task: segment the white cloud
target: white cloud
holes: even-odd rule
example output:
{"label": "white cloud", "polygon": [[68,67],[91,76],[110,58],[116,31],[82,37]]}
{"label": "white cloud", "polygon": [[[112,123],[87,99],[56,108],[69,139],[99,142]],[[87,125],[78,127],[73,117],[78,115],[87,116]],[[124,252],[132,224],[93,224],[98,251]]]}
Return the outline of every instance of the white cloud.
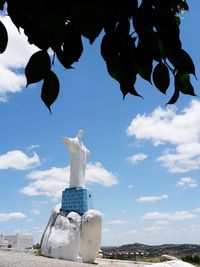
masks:
{"label": "white cloud", "polygon": [[60,198],[61,196],[62,191],[69,185],[69,171],[70,171],[69,167],[65,168],[60,168],[52,167],[52,168],[48,170],[38,171],[33,171],[27,175],[27,178],[34,181],[30,181],[29,185],[21,189],[21,192],[25,194],[30,196],[43,195],[56,199]]}
{"label": "white cloud", "polygon": [[131,164],[135,165],[139,163],[141,161],[145,160],[147,157],[147,155],[143,153],[137,153],[139,154],[135,154],[127,158],[127,159]]}
{"label": "white cloud", "polygon": [[32,156],[29,156],[19,150],[14,150],[12,151],[8,151],[7,153],[0,155],[0,170],[4,169],[8,169],[10,168],[18,170],[24,170],[32,168],[39,165],[40,163],[40,159],[38,155],[34,152]]}
{"label": "white cloud", "polygon": [[[27,176],[28,179],[32,180],[29,185],[21,189],[21,192],[27,195],[33,196],[38,195],[44,195],[50,197],[54,199],[59,199],[63,190],[69,186],[70,166],[64,168],[60,168],[52,167],[51,169],[39,171],[34,171],[30,172]],[[108,171],[98,162],[93,164],[89,162],[86,167],[86,183],[98,183],[104,186],[108,187],[114,185],[118,183],[117,179],[112,173]]]}
{"label": "white cloud", "polygon": [[181,187],[185,187],[194,188],[198,186],[197,182],[195,181],[197,180],[195,180],[190,177],[184,177],[182,178],[177,182],[177,186]]}
{"label": "white cloud", "polygon": [[27,148],[28,152],[29,150],[33,150],[40,147],[39,145],[31,145]]}
{"label": "white cloud", "polygon": [[121,211],[124,213],[126,213],[129,212],[125,209]]}
{"label": "white cloud", "polygon": [[164,233],[162,232],[166,230],[166,227],[160,226],[153,226],[151,227],[145,227],[143,230],[147,232],[157,234],[161,232],[162,233]]}
{"label": "white cloud", "polygon": [[192,170],[196,170],[200,168],[200,118],[199,114],[200,106],[200,101],[193,100],[188,107],[179,112],[173,107],[169,107],[165,109],[159,107],[154,110],[151,114],[139,114],[134,118],[129,126],[126,131],[127,135],[135,137],[138,140],[149,140],[156,146],[163,144],[169,144],[174,146],[174,149],[168,150],[163,151],[163,155],[160,156],[157,160],[172,173],[187,172]]}
{"label": "white cloud", "polygon": [[157,221],[156,224],[161,225],[165,225],[169,223],[169,221],[159,220],[161,221]]}
{"label": "white cloud", "polygon": [[20,92],[25,86],[26,80],[24,76],[20,74],[18,74],[11,70],[4,67],[5,66],[0,65],[0,72],[1,76],[0,85],[0,102],[7,102],[8,99],[7,94],[9,93],[13,93]]}
{"label": "white cloud", "polygon": [[47,204],[48,204],[48,201],[44,200],[38,201],[40,200],[33,200],[31,203],[32,207],[37,209],[42,207]]}
{"label": "white cloud", "polygon": [[40,210],[39,209],[35,209],[35,208],[30,211],[35,215],[39,215],[40,214]]}
{"label": "white cloud", "polygon": [[11,213],[0,213],[0,222],[4,222],[12,220],[21,220],[26,218],[26,215],[22,214],[24,213],[18,212],[13,212]]}
{"label": "white cloud", "polygon": [[45,230],[40,227],[36,226],[34,227],[33,227],[30,229],[16,229],[12,232],[15,234],[31,235],[33,235],[35,237],[37,235],[41,236],[41,235],[44,231]]}
{"label": "white cloud", "polygon": [[25,220],[27,223],[35,221],[33,219],[29,218]]}
{"label": "white cloud", "polygon": [[164,199],[168,199],[168,195],[164,194],[165,195],[157,196],[146,196],[140,197],[137,199],[136,200],[137,202],[144,203],[149,202],[153,203]]}
{"label": "white cloud", "polygon": [[104,186],[109,187],[118,184],[118,182],[116,176],[112,173],[106,170],[100,162],[95,162],[97,163],[88,163],[86,169],[86,182],[90,183],[90,182],[94,183],[98,183]]}
{"label": "white cloud", "polygon": [[132,230],[127,233],[129,234],[137,234],[141,233],[137,230]]}
{"label": "white cloud", "polygon": [[116,220],[109,221],[106,223],[110,224],[114,224],[117,225],[129,223],[129,221],[126,221],[118,219]]}
{"label": "white cloud", "polygon": [[194,209],[193,212],[200,214],[200,207],[198,207]]}
{"label": "white cloud", "polygon": [[8,44],[5,52],[0,55],[0,72],[1,76],[0,83],[0,101],[4,102],[8,100],[8,93],[14,93],[22,91],[25,88],[26,82],[24,75],[20,73],[20,69],[24,67],[27,63],[31,55],[39,49],[34,46],[28,43],[27,38],[24,34],[22,30],[20,35],[19,32],[10,19],[9,16],[3,16],[5,17],[0,16],[1,21],[3,22],[8,32]]}
{"label": "white cloud", "polygon": [[175,212],[150,212],[146,213],[143,215],[143,219],[163,220],[169,221],[173,221],[189,219],[197,217],[196,216],[196,215],[188,211],[177,211]]}

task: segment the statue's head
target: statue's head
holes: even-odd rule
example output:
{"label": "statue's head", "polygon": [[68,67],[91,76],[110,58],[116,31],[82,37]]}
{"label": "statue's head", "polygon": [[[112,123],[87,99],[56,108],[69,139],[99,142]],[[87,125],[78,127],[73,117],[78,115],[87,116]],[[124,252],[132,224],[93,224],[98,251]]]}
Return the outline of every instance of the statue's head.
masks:
{"label": "statue's head", "polygon": [[80,140],[84,134],[84,131],[83,130],[79,130],[77,134],[77,136]]}

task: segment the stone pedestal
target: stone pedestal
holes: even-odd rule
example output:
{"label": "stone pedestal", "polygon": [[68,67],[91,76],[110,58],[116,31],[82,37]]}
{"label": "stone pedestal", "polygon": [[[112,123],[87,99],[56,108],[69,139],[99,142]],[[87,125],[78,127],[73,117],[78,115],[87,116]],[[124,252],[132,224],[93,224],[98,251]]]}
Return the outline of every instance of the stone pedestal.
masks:
{"label": "stone pedestal", "polygon": [[88,189],[79,187],[77,188],[67,188],[63,191],[62,196],[62,203],[61,210],[68,212],[69,212],[73,211],[78,213],[81,215],[83,214],[90,209],[93,209],[92,200],[92,195],[90,191]]}
{"label": "stone pedestal", "polygon": [[75,212],[68,212],[60,210],[60,206],[56,206],[53,210],[51,214],[50,218],[43,235],[41,242],[41,248],[43,255],[50,257],[55,258],[73,261],[80,261],[88,263],[94,263],[100,249],[101,239],[102,217],[101,213],[95,210],[89,210],[81,216]]}

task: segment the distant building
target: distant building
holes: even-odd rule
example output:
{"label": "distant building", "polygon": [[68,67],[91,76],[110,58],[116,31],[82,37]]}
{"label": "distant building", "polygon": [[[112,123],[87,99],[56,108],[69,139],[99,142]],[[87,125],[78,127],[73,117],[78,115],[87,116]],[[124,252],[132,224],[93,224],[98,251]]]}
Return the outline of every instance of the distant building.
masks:
{"label": "distant building", "polygon": [[11,235],[5,236],[1,235],[0,238],[0,247],[8,247],[18,249],[29,249],[33,247],[33,239],[32,235],[24,234],[17,234],[15,235]]}
{"label": "distant building", "polygon": [[8,246],[8,240],[2,235],[0,235],[0,248],[7,248]]}

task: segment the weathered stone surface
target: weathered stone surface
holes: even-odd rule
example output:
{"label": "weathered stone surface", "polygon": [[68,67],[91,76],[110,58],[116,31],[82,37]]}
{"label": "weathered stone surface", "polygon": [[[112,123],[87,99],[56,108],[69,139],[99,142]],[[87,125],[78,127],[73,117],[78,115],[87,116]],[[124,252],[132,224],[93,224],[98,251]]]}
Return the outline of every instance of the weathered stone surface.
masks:
{"label": "weathered stone surface", "polygon": [[[166,261],[164,262],[151,264],[151,267],[194,267],[194,265],[188,263],[181,260],[169,260],[171,261]],[[149,267],[149,265],[144,265],[144,267]]]}
{"label": "weathered stone surface", "polygon": [[90,210],[86,212],[85,212],[83,216],[82,217],[82,226],[80,244],[79,252],[83,262],[92,263],[94,263],[97,256],[100,250],[101,240],[102,219],[102,217],[101,213],[95,210]]}
{"label": "weathered stone surface", "polygon": [[172,260],[179,260],[177,257],[165,254],[160,257],[161,262]]}
{"label": "weathered stone surface", "polygon": [[76,261],[78,256],[78,251],[80,239],[80,228],[81,218],[79,214],[74,212],[71,212],[67,214],[63,212],[60,212],[57,214],[54,212],[51,217],[49,224],[44,234],[42,242],[42,252],[45,256],[49,256],[54,258],[63,259],[74,261]]}
{"label": "weathered stone surface", "polygon": [[83,262],[93,263],[97,256],[100,249],[101,237],[101,233],[102,217],[101,213],[95,210],[90,210],[85,213],[81,216],[75,212],[70,212],[60,211],[60,205],[55,207],[51,214],[49,221],[45,230],[41,241],[41,245],[42,253],[46,256],[59,259],[63,259],[73,261],[79,261],[81,255],[81,257]]}

